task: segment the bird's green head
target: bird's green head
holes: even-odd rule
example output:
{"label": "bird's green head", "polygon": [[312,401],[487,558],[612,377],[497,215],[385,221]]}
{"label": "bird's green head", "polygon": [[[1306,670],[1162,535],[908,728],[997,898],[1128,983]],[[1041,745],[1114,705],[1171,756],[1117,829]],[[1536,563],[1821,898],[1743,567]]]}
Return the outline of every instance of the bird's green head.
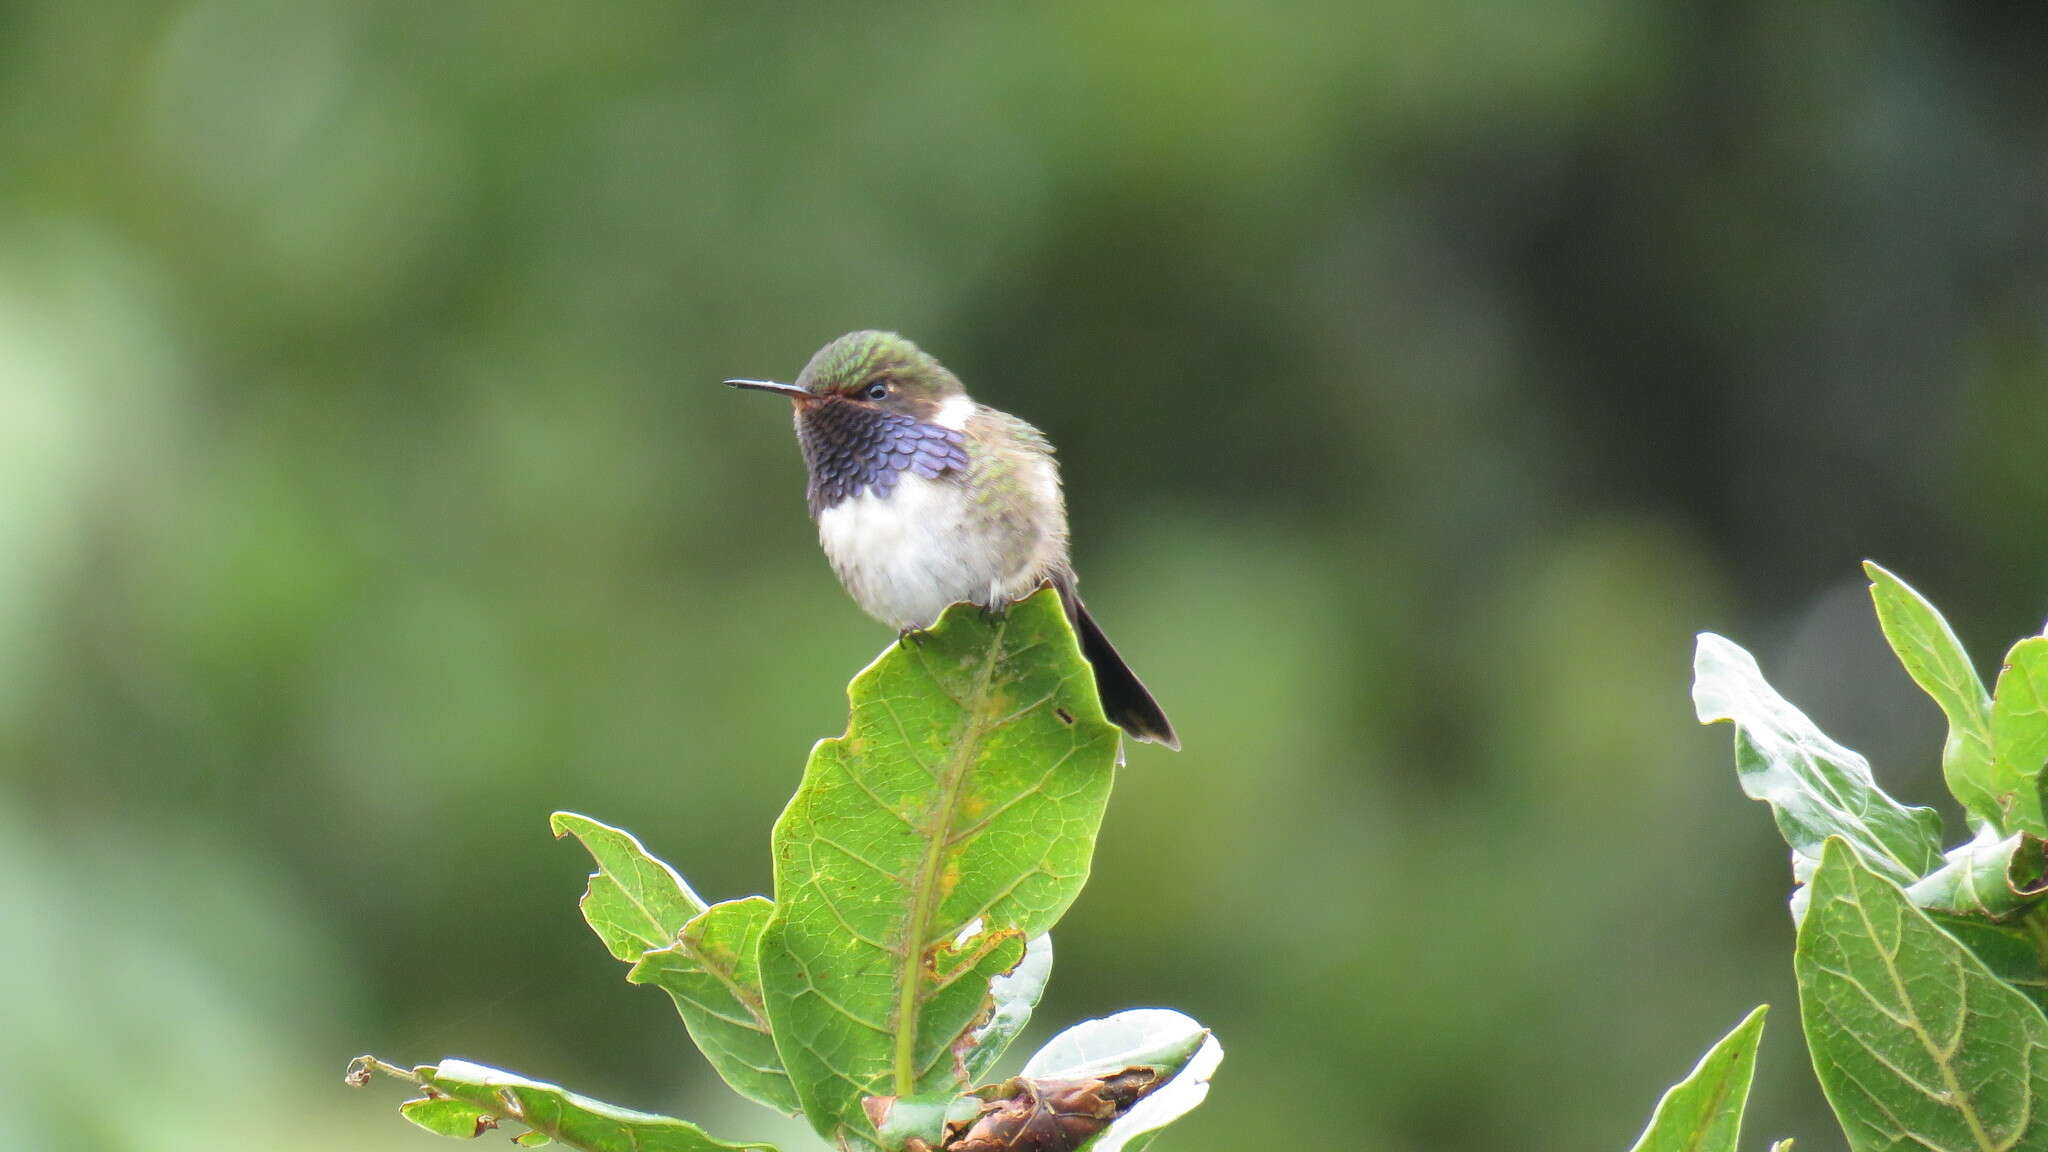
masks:
{"label": "bird's green head", "polygon": [[933,422],[948,400],[966,395],[961,381],[933,357],[902,336],[890,332],[861,330],[838,337],[815,353],[793,384],[746,380],[726,381],[734,386],[784,393],[805,408],[835,399],[908,416],[923,422]]}

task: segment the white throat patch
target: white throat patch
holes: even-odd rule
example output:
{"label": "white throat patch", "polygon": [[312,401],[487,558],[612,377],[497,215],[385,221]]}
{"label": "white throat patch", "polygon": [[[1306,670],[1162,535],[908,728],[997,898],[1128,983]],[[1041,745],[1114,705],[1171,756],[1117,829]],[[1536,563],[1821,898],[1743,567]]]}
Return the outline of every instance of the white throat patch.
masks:
{"label": "white throat patch", "polygon": [[930,422],[954,430],[962,430],[974,413],[976,406],[975,402],[966,395],[962,394],[950,397],[942,403]]}

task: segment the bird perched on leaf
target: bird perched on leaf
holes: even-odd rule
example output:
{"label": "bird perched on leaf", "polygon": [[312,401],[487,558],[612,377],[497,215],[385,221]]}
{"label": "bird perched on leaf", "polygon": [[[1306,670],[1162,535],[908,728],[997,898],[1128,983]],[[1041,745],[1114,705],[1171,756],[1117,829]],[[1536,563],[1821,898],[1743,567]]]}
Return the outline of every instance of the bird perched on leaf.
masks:
{"label": "bird perched on leaf", "polygon": [[1164,712],[1092,618],[1076,591],[1062,490],[1052,447],[1038,430],[1021,419],[972,400],[955,374],[908,340],[889,332],[857,331],[837,338],[816,352],[794,383],[735,379],[727,385],[784,395],[793,402],[796,433],[808,473],[807,497],[823,549],[842,583],[864,610],[907,635],[929,627],[952,602],[969,602],[997,611],[1049,582],[1056,590],[1094,673],[1106,717],[1132,737],[1178,749],[1178,740]]}

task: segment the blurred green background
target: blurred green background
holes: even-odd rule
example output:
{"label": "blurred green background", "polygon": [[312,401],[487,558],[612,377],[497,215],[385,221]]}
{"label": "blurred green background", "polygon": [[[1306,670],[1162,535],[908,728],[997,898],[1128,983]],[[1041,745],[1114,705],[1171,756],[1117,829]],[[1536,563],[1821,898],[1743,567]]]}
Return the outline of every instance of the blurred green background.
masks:
{"label": "blurred green background", "polygon": [[747,1138],[790,1134],[717,1086],[659,992],[632,988],[575,914],[587,860],[545,831],[555,807],[627,824],[715,898],[767,887],[766,835],[814,739],[841,729],[844,682],[891,637],[843,598],[815,546],[784,406],[716,387],[728,374],[791,376],[819,343],[850,327],[897,327],[1061,445],[1089,600],[1180,724],[1187,752],[1134,751],[1109,815],[1093,885],[1063,926],[1043,1027],[1139,1004],[1174,1005],[1217,1027],[1231,1053],[1209,1103],[1168,1138],[1173,1148],[1625,1149],[1660,1090],[1756,1001],[1775,1004],[1750,1135],[1839,1148],[1796,1040],[1784,848],[1688,705],[1691,633],[1724,630],[1903,797],[1937,803],[1940,720],[1882,649],[1854,563],[1876,556],[1938,601],[1985,666],[2048,611],[2048,20],[2039,4],[1545,2],[878,4],[229,3],[0,4],[0,1081],[0,1147],[40,1150],[439,1148],[339,1077],[348,1056],[474,1057]]}

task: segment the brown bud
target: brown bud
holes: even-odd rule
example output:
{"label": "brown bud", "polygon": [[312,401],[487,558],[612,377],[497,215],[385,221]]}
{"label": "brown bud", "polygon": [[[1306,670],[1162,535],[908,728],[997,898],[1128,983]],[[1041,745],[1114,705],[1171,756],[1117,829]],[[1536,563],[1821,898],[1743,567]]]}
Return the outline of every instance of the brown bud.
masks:
{"label": "brown bud", "polygon": [[984,1103],[978,1115],[962,1124],[950,1125],[942,1146],[945,1152],[1070,1152],[1099,1133],[1165,1080],[1151,1068],[1132,1068],[1109,1076],[1068,1079],[1028,1079],[1020,1077],[979,1091]]}

